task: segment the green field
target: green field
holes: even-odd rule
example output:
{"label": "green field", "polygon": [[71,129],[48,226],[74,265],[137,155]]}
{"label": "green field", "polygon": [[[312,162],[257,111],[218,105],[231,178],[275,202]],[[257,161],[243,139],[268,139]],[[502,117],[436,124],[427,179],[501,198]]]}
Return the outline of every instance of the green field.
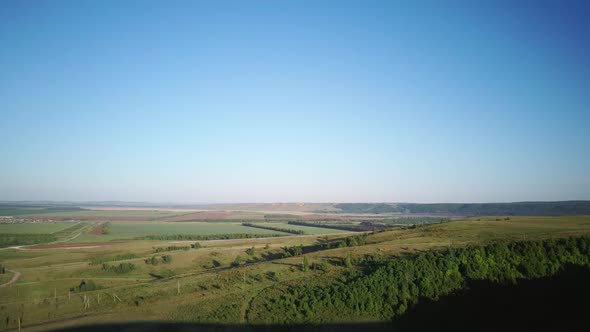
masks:
{"label": "green field", "polygon": [[67,222],[58,222],[56,223],[28,223],[6,224],[0,224],[0,234],[51,234],[67,229],[67,228],[75,225],[77,223]]}
{"label": "green field", "polygon": [[74,240],[77,242],[95,242],[132,239],[150,235],[176,235],[180,234],[203,235],[228,234],[278,234],[285,235],[285,233],[242,226],[242,224],[222,222],[114,222],[109,224],[109,234],[101,235],[84,234]]}

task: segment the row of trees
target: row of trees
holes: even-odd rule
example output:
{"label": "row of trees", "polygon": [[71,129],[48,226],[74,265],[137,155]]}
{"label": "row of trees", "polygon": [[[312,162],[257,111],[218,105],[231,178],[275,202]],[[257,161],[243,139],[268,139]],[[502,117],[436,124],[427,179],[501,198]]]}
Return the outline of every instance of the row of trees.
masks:
{"label": "row of trees", "polygon": [[363,231],[367,230],[367,229],[358,225],[352,224],[348,224],[338,223],[340,224],[332,223],[311,222],[303,221],[289,221],[288,224],[303,226],[312,227],[317,227],[322,228],[342,230],[351,231]]}
{"label": "row of trees", "polygon": [[165,247],[154,247],[153,249],[154,253],[157,253],[171,251],[183,250],[187,250],[191,249],[191,246],[169,246]]}
{"label": "row of trees", "polygon": [[232,234],[212,234],[208,235],[186,234],[166,234],[150,235],[134,238],[137,240],[166,240],[164,241],[173,240],[181,241],[184,240],[194,240],[198,241],[211,240],[239,239],[255,238],[274,237],[285,236],[282,234],[263,234],[241,233],[234,233]]}
{"label": "row of trees", "polygon": [[135,270],[136,266],[134,264],[130,263],[121,263],[117,265],[113,265],[104,263],[102,266],[102,271],[113,272],[119,274],[127,273],[132,271]]}
{"label": "row of trees", "polygon": [[89,263],[89,265],[98,265],[106,262],[117,261],[139,258],[139,256],[135,254],[131,253],[125,253],[127,254],[122,254],[114,256],[102,256],[92,257]]}
{"label": "row of trees", "polygon": [[382,263],[369,264],[361,271],[351,272],[345,281],[322,286],[303,285],[289,286],[283,289],[280,295],[261,296],[253,302],[249,319],[253,322],[281,323],[334,321],[357,318],[380,319],[389,319],[404,312],[421,298],[435,299],[464,287],[469,281],[482,280],[505,283],[515,283],[520,279],[532,279],[554,274],[569,264],[590,266],[590,236],[565,239],[508,243],[500,242],[484,246],[472,246],[464,248],[453,248],[438,252],[429,252],[409,257],[405,257]]}
{"label": "row of trees", "polygon": [[305,235],[306,233],[302,230],[298,230],[286,228],[270,226],[263,225],[259,224],[249,223],[242,223],[243,226],[270,230],[299,235]]}

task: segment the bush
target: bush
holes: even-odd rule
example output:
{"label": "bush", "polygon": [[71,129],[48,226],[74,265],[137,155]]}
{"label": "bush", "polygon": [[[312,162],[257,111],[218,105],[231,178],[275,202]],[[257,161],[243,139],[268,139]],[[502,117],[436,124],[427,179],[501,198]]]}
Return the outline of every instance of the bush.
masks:
{"label": "bush", "polygon": [[85,281],[87,280],[82,280],[78,286],[71,288],[70,287],[70,291],[74,292],[74,293],[90,291],[93,291],[101,288],[91,280]]}
{"label": "bush", "polygon": [[131,263],[121,263],[118,265],[114,265],[106,264],[106,263],[102,265],[102,269],[105,271],[112,272],[119,274],[127,273],[135,269],[135,265]]}
{"label": "bush", "polygon": [[252,246],[252,247],[246,250],[246,254],[248,254],[250,256],[255,256],[256,254],[256,250],[254,246]]}
{"label": "bush", "polygon": [[324,272],[328,271],[328,264],[324,262],[320,262],[322,263],[314,263],[311,265],[311,269],[316,270],[324,271]]}
{"label": "bush", "polygon": [[241,256],[237,256],[233,262],[230,264],[234,267],[235,267],[239,266],[242,263],[243,259]]}
{"label": "bush", "polygon": [[168,264],[172,262],[172,256],[168,255],[164,255],[163,257],[162,255],[162,261],[164,264]]}

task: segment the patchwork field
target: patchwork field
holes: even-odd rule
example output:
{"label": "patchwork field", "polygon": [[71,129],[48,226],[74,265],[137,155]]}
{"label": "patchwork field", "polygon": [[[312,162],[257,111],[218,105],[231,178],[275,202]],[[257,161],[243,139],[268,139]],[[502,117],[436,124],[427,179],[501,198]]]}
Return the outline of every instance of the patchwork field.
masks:
{"label": "patchwork field", "polygon": [[[280,237],[202,241],[144,240],[124,240],[152,234],[168,235],[266,232],[262,229],[243,226],[239,223],[185,222],[111,222],[106,227],[108,235],[89,235],[100,223],[80,223],[78,232],[82,234],[67,242],[16,249],[0,250],[0,264],[21,274],[16,283],[0,290],[0,330],[15,329],[21,316],[24,331],[44,330],[75,324],[110,321],[125,321],[137,319],[234,323],[254,323],[264,318],[266,295],[273,294],[278,296],[289,287],[321,287],[337,284],[349,275],[362,274],[370,265],[361,262],[387,262],[426,251],[488,243],[495,240],[512,241],[565,238],[590,233],[590,216],[572,217],[483,217],[374,233],[290,235]],[[307,232],[331,230],[276,222],[264,222],[267,226],[302,228]],[[58,224],[31,224],[24,227],[39,227],[39,232],[55,231]],[[315,269],[302,270],[302,253]],[[12,277],[8,272],[0,277],[3,283]],[[378,319],[367,314],[358,319]],[[345,263],[348,256],[354,263],[348,267]],[[266,230],[269,235],[280,233]],[[82,281],[92,285],[84,287]]]}

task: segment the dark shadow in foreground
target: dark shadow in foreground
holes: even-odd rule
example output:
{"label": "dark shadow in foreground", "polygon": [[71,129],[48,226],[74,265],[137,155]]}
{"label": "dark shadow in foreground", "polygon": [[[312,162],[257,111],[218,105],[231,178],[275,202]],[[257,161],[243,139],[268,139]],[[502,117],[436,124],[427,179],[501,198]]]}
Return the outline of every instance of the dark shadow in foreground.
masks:
{"label": "dark shadow in foreground", "polygon": [[563,271],[553,276],[530,280],[520,280],[516,285],[505,285],[488,282],[475,282],[470,284],[469,288],[448,296],[442,297],[437,301],[423,300],[403,316],[394,321],[393,329],[403,331],[521,331],[560,331],[585,330],[590,326],[590,319],[588,312],[590,297],[590,269],[578,266],[567,266]]}
{"label": "dark shadow in foreground", "polygon": [[576,266],[569,266],[563,272],[551,277],[525,281],[520,281],[515,285],[504,285],[487,282],[477,282],[470,284],[469,289],[463,290],[435,301],[424,299],[405,315],[391,322],[312,325],[234,325],[148,322],[89,325],[57,330],[64,332],[73,332],[82,331],[86,332],[119,331],[123,332],[198,331],[248,332],[253,331],[328,331],[349,332],[400,331],[558,331],[584,330],[590,323],[588,312],[588,305],[590,298],[590,269]]}

